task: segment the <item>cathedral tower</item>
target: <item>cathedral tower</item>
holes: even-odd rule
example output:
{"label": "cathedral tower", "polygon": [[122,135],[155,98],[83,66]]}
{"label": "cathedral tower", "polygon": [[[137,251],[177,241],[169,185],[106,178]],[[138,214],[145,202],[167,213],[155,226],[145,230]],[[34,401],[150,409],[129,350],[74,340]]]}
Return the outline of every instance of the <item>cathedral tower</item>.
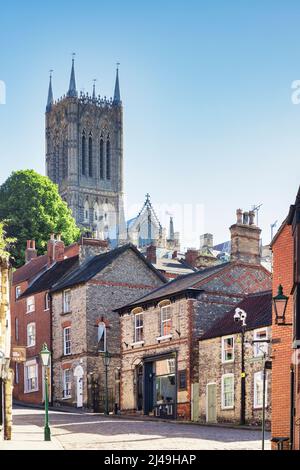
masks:
{"label": "cathedral tower", "polygon": [[78,225],[93,233],[100,238],[108,238],[112,241],[120,241],[121,234],[125,232],[125,226],[123,204],[123,112],[119,84],[119,75],[117,67],[114,95],[113,99],[97,96],[94,83],[92,95],[77,92],[73,56],[69,88],[67,94],[57,101],[53,101],[52,78],[50,74],[50,79],[46,112],[46,174],[54,183],[58,184],[60,195],[68,204]]}

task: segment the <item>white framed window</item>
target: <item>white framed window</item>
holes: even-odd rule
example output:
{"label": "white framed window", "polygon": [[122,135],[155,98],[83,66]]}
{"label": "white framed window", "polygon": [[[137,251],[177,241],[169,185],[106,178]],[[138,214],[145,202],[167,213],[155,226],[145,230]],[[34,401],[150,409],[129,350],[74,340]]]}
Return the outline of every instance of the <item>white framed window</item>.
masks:
{"label": "white framed window", "polygon": [[[254,350],[253,351],[254,357],[259,357],[263,356],[264,352],[267,356],[268,352],[268,343],[264,342],[254,343],[253,346]],[[263,329],[258,329],[254,331],[254,338],[253,336],[254,341],[259,341],[268,340],[268,333],[267,328],[261,328]]]}
{"label": "white framed window", "polygon": [[222,409],[230,409],[234,408],[234,375],[232,374],[224,374],[222,377],[222,383],[221,385],[222,395],[221,399]]}
{"label": "white framed window", "polygon": [[97,333],[98,345],[98,351],[101,352],[105,352],[106,350],[106,326],[104,322],[100,322],[98,325]]}
{"label": "white framed window", "polygon": [[15,291],[15,298],[16,300],[20,297],[21,293],[21,288],[20,286],[16,286]]}
{"label": "white framed window", "polygon": [[63,398],[71,398],[71,369],[64,369],[63,372]]}
{"label": "white framed window", "polygon": [[161,307],[160,313],[161,315],[161,336],[167,336],[171,334],[172,323],[171,316],[171,307],[172,306],[169,305]]}
{"label": "white framed window", "polygon": [[34,322],[27,324],[27,347],[30,347],[35,346],[36,340],[36,326],[35,322]]}
{"label": "white framed window", "polygon": [[63,347],[64,355],[71,355],[71,327],[65,327],[63,330]]}
{"label": "white framed window", "polygon": [[221,339],[222,343],[222,363],[234,362],[234,337],[232,336],[226,336],[228,337],[224,337]]}
{"label": "white framed window", "polygon": [[[259,371],[254,374],[254,408],[262,408],[263,406],[263,371]],[[267,388],[267,373],[266,375],[266,379],[265,398],[265,407],[267,407],[267,401],[268,397]]]}
{"label": "white framed window", "polygon": [[26,303],[27,301],[27,309],[26,313],[29,313],[35,311],[35,297],[33,296],[29,297],[28,296]]}
{"label": "white framed window", "polygon": [[134,341],[137,342],[142,342],[144,338],[143,331],[143,314],[141,311],[140,313],[136,313],[134,318],[135,332]]}
{"label": "white framed window", "polygon": [[64,291],[63,292],[63,311],[64,313],[68,313],[71,312],[71,290],[69,289]]}
{"label": "white framed window", "polygon": [[47,310],[49,310],[50,306],[50,297],[48,291],[46,294],[45,292],[44,303],[44,308],[45,312]]}
{"label": "white framed window", "polygon": [[29,361],[25,362],[24,367],[24,393],[28,393],[36,391],[38,391],[38,366],[36,360],[32,361]]}

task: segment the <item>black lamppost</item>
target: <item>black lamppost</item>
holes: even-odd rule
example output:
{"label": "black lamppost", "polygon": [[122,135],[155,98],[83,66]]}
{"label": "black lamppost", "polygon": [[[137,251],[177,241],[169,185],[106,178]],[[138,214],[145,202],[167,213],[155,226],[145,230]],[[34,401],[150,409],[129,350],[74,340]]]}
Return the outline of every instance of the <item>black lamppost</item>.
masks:
{"label": "black lamppost", "polygon": [[246,322],[247,314],[245,311],[236,307],[234,315],[234,322],[242,322],[241,331],[241,401],[240,420],[240,424],[243,425],[245,424],[245,412],[246,390],[246,385],[245,362],[245,344],[244,346],[245,338]]}
{"label": "black lamppost", "polygon": [[281,284],[278,287],[278,293],[277,295],[273,297],[273,301],[275,313],[275,323],[278,325],[287,325],[291,326],[291,324],[287,324],[285,321],[285,317],[286,309],[288,301],[288,297],[283,294],[283,288]]}
{"label": "black lamppost", "polygon": [[105,415],[107,416],[109,415],[108,396],[108,368],[110,363],[111,357],[110,353],[106,350],[102,357],[105,369]]}
{"label": "black lamppost", "polygon": [[45,441],[49,441],[51,440],[51,436],[49,424],[48,411],[49,400],[48,395],[48,373],[49,361],[51,353],[50,352],[47,347],[47,343],[44,343],[41,351],[40,354],[44,368],[44,377],[45,399],[45,416],[44,435],[44,439]]}

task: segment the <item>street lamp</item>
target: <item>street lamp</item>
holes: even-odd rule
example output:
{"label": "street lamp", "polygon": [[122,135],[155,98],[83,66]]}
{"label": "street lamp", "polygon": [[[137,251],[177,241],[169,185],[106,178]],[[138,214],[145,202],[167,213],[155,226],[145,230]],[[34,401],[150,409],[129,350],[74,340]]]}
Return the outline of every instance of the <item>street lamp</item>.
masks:
{"label": "street lamp", "polygon": [[106,350],[104,355],[102,357],[105,369],[105,415],[107,416],[109,415],[108,398],[108,368],[110,363],[111,357],[110,353]]}
{"label": "street lamp", "polygon": [[44,435],[44,439],[45,441],[49,441],[51,440],[51,436],[49,424],[48,411],[48,380],[47,369],[49,366],[49,362],[51,354],[47,347],[47,343],[44,343],[41,351],[40,354],[43,366],[44,366],[44,376],[45,398],[45,418]]}
{"label": "street lamp", "polygon": [[235,308],[235,312],[233,317],[235,322],[242,322],[241,331],[241,403],[240,420],[240,424],[243,425],[245,424],[245,409],[246,385],[245,362],[245,344],[244,346],[245,338],[246,322],[247,316],[246,312],[240,308]]}
{"label": "street lamp", "polygon": [[278,295],[273,297],[273,301],[275,312],[275,321],[277,325],[287,325],[285,322],[285,316],[288,299],[288,297],[283,294],[283,288],[281,284],[278,287]]}

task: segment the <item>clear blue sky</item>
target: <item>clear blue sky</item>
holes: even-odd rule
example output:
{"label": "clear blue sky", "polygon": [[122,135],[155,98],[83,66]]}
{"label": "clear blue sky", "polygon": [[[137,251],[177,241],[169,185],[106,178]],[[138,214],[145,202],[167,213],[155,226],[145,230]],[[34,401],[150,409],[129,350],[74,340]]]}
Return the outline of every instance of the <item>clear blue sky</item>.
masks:
{"label": "clear blue sky", "polygon": [[[76,76],[78,89],[91,90],[93,77],[98,79],[97,88],[101,95],[112,96],[116,62],[120,61],[120,81],[124,110],[124,151],[127,200],[129,204],[142,204],[146,192],[151,193],[153,204],[204,204],[205,225],[200,230],[214,233],[216,243],[228,239],[228,226],[234,222],[236,207],[247,209],[253,204],[263,203],[259,216],[265,242],[269,241],[270,223],[285,218],[289,204],[293,202],[299,185],[300,149],[300,106],[291,103],[291,83],[300,77],[300,0],[193,0],[59,1],[14,1],[2,3],[0,13],[0,80],[5,81],[7,89],[6,105],[0,105],[0,151],[1,163],[0,184],[15,169],[32,168],[44,174],[44,114],[48,82],[48,69],[54,68],[53,81],[55,98],[67,91],[72,51],[76,51]],[[198,233],[192,241],[186,232],[183,245],[198,244]]]}

